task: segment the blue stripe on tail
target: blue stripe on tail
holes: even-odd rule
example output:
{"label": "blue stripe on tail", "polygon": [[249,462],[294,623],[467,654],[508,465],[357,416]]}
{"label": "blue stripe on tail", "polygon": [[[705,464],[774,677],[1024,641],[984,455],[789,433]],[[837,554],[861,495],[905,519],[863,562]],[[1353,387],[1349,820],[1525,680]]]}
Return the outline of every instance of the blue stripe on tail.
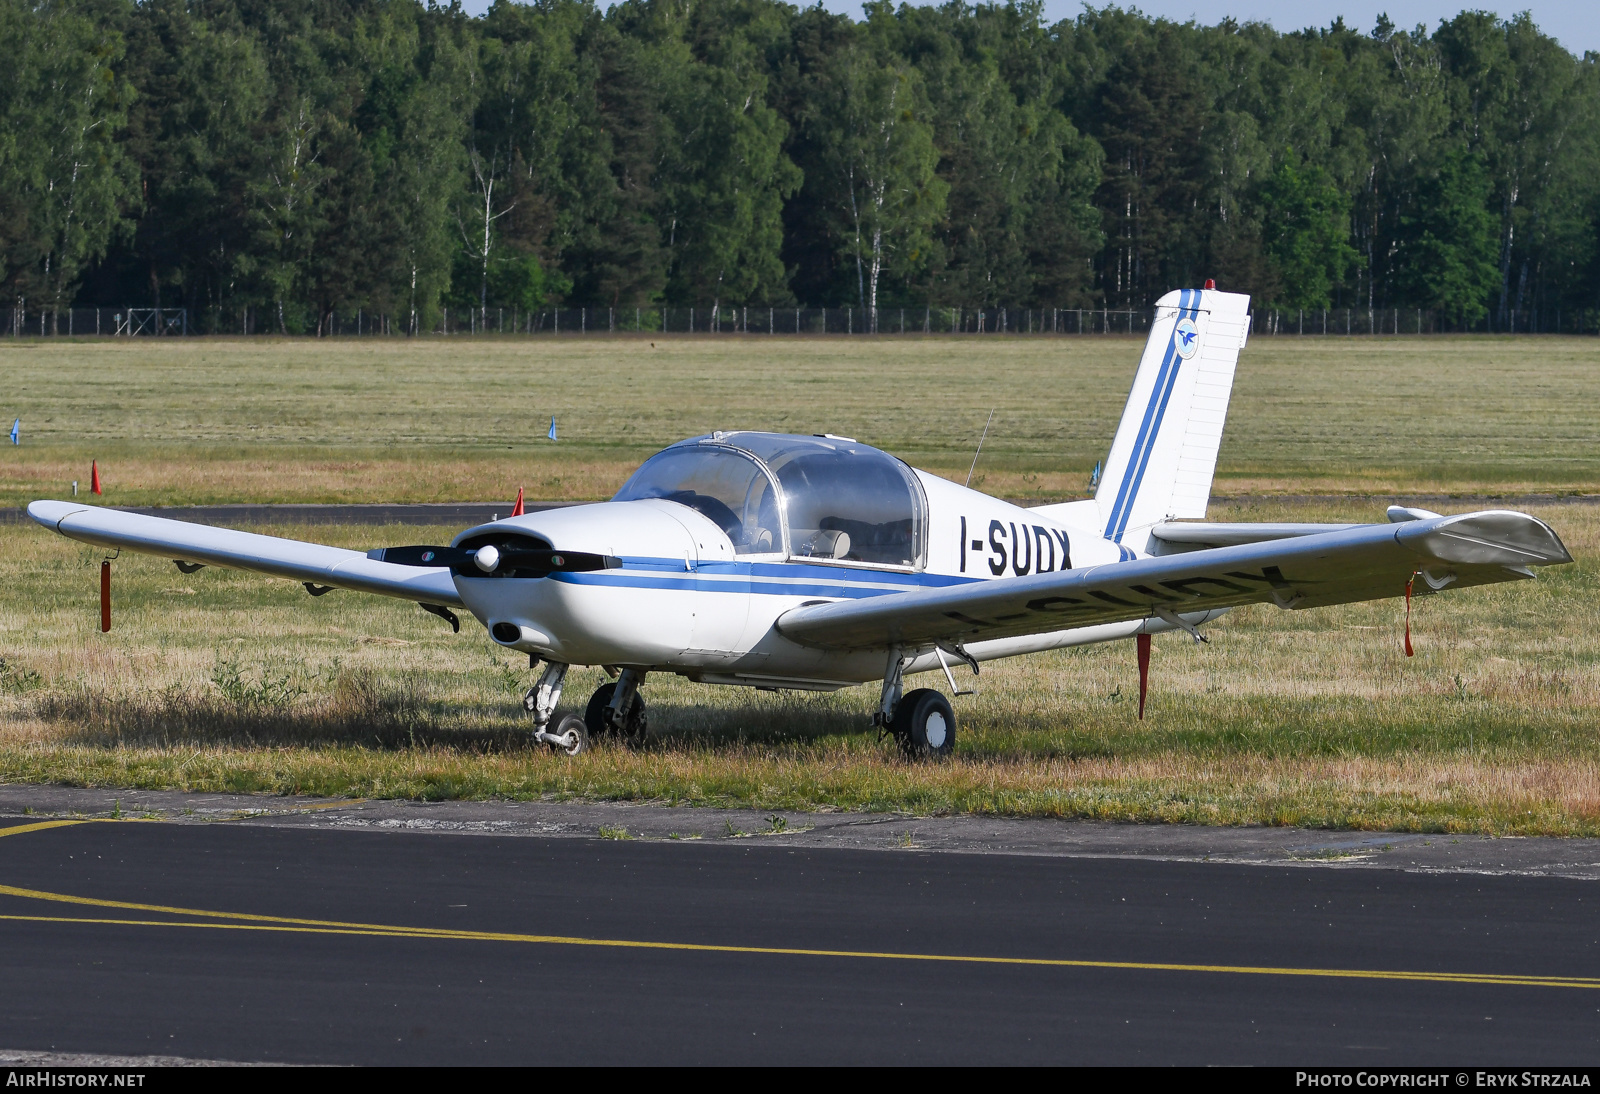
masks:
{"label": "blue stripe on tail", "polygon": [[[1119,544],[1125,531],[1171,396],[1183,359],[1176,352],[1176,319],[1174,333],[1167,347],[1132,451],[1120,485],[1117,498],[1106,525],[1106,536]],[[1177,319],[1198,316],[1199,290],[1181,290]]]}

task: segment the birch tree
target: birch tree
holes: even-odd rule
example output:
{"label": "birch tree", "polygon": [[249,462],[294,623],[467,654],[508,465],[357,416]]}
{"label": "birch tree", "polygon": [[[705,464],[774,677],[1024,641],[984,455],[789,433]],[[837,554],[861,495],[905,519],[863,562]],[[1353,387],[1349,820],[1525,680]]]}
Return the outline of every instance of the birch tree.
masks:
{"label": "birch tree", "polygon": [[905,278],[927,264],[933,242],[932,230],[944,214],[948,184],[935,173],[938,159],[914,68],[896,60],[880,61],[859,43],[841,52],[831,67],[812,115],[812,124],[822,135],[832,182],[834,214],[840,223],[842,248],[854,268],[858,301],[865,314],[868,330],[877,331],[880,286],[885,272]]}

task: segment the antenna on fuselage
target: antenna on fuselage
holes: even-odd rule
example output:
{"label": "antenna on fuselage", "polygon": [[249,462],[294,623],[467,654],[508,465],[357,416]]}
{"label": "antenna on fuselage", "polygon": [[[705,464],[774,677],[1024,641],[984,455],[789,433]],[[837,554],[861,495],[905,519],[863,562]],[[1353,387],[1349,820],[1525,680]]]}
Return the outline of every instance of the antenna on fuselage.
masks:
{"label": "antenna on fuselage", "polygon": [[995,413],[995,409],[991,409],[991,413],[985,426],[979,442],[964,486],[970,486],[970,482],[985,439]]}

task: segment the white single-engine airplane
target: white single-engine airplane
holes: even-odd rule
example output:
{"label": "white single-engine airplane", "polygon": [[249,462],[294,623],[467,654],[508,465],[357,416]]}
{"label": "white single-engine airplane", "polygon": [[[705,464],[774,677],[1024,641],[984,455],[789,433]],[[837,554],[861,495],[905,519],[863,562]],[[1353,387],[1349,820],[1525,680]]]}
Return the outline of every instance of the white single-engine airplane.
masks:
{"label": "white single-engine airplane", "polygon": [[[360,552],[57,501],[30,504],[31,518],[77,541],[170,557],[186,572],[205,564],[298,579],[315,595],[332,587],[409,599],[460,628],[452,609],[470,610],[496,642],[547,666],[525,699],[539,740],[574,755],[603,733],[636,739],[646,731],[640,687],[649,672],[668,672],[706,683],[824,691],[881,680],[876,718],[910,755],[948,756],[957,728],[951,703],[934,688],[902,692],[904,676],[941,668],[956,693],[950,666],[1085,644],[1139,636],[1142,692],[1150,633],[1197,629],[1234,606],[1259,602],[1300,609],[1405,595],[1419,576],[1426,592],[1534,577],[1531,567],[1572,561],[1553,529],[1526,514],[1497,510],[1450,516],[1392,506],[1387,524],[1203,524],[1237,359],[1249,330],[1248,297],[1208,286],[1163,296],[1095,498],[1026,509],[946,481],[851,438],[730,431],[680,441],[647,460],[611,500],[510,517],[465,530],[447,546],[403,546]],[[567,669],[572,664],[604,666],[618,678],[550,730]]]}

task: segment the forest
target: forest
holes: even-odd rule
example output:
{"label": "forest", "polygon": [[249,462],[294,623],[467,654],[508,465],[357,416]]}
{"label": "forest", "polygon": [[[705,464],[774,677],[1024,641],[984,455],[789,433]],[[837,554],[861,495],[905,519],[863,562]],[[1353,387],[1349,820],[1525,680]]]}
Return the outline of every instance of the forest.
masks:
{"label": "forest", "polygon": [[1282,33],[1262,24],[1180,24],[1109,6],[1047,25],[1037,3],[913,6],[874,0],[855,18],[769,0],[628,0],[604,10],[587,0],[497,1],[485,16],[407,0],[0,0],[0,273],[17,314],[45,316],[76,307],[185,307],[189,330],[233,329],[322,334],[337,313],[380,314],[396,333],[432,330],[441,310],[759,306],[858,307],[868,326],[887,307],[1146,308],[1165,291],[1210,279],[1279,309],[1425,309],[1459,328],[1511,331],[1596,328],[1600,306],[1600,55],[1574,56],[1529,20],[1465,11],[1434,26],[1325,27]]}

